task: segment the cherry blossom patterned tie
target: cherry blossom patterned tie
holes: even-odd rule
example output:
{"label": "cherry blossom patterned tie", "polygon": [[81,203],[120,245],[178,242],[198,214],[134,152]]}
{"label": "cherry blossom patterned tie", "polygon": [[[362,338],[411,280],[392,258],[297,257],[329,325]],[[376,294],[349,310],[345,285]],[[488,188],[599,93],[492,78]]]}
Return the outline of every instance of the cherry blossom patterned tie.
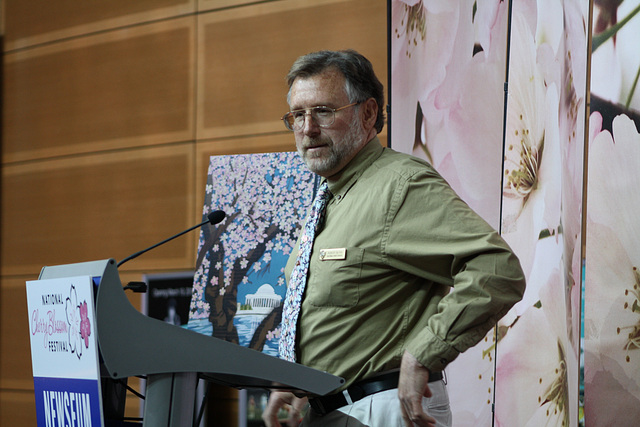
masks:
{"label": "cherry blossom patterned tie", "polygon": [[310,213],[305,224],[301,238],[296,263],[291,274],[283,308],[280,342],[280,357],[286,360],[296,362],[295,345],[296,329],[302,298],[306,286],[310,257],[316,232],[321,228],[324,217],[326,205],[331,196],[326,180],[319,188]]}

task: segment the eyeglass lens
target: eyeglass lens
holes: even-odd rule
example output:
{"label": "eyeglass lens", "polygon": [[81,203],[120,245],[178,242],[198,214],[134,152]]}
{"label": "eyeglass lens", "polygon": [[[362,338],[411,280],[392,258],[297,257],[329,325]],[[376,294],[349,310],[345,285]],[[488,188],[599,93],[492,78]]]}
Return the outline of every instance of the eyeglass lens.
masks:
{"label": "eyeglass lens", "polygon": [[318,126],[325,127],[333,124],[335,117],[334,110],[327,107],[318,106],[305,111],[305,110],[294,111],[288,114],[285,119],[290,128],[294,130],[299,130],[303,128],[305,123],[305,119],[308,110],[311,118]]}

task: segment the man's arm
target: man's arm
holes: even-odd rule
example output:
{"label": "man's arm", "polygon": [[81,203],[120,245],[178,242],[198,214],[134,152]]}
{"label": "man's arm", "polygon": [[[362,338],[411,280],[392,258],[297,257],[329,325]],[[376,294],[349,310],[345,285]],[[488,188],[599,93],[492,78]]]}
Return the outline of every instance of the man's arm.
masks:
{"label": "man's arm", "polygon": [[476,344],[523,295],[525,286],[525,278],[519,262],[509,247],[496,231],[459,199],[443,179],[426,167],[424,172],[417,173],[404,183],[396,186],[397,209],[389,212],[383,246],[389,265],[400,270],[425,279],[427,285],[440,286],[450,286],[455,289],[438,302],[438,311],[429,318],[427,327],[410,331],[405,347],[419,362],[432,371],[441,371],[462,352]]}

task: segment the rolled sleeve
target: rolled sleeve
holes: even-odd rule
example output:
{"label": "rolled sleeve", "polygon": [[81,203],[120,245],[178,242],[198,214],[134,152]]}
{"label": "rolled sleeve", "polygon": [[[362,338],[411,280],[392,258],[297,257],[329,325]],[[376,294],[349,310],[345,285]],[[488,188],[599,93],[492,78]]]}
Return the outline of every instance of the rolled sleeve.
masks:
{"label": "rolled sleeve", "polygon": [[385,238],[384,251],[389,263],[395,267],[425,279],[425,286],[451,286],[451,291],[439,301],[436,313],[429,318],[425,325],[409,334],[406,349],[426,367],[434,371],[442,370],[462,352],[479,342],[507,311],[522,298],[525,287],[524,274],[518,260],[509,247],[494,229],[460,200],[438,174],[418,173],[397,189],[396,198],[388,217],[388,234]]}

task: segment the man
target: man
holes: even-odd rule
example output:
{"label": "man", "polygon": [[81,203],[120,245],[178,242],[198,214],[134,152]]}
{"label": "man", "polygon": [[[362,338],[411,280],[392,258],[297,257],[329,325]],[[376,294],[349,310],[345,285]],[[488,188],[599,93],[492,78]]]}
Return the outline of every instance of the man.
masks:
{"label": "man", "polygon": [[[518,261],[498,234],[463,203],[431,166],[419,159],[382,147],[377,137],[384,124],[384,92],[368,60],[354,51],[321,51],[298,58],[288,74],[290,112],[283,117],[286,127],[294,132],[297,149],[309,169],[326,180],[331,196],[325,207],[324,224],[316,230],[307,269],[302,272],[306,282],[297,321],[289,320],[286,302],[283,317],[283,335],[287,335],[291,324],[295,327],[293,354],[296,362],[346,378],[344,386],[331,396],[309,399],[311,406],[302,425],[444,426],[452,424],[448,398],[441,372],[461,352],[477,343],[524,293],[524,276]],[[287,402],[297,411],[305,401],[285,392],[273,392],[263,418],[268,426],[278,425],[277,412]],[[291,276],[300,267],[299,246],[309,239],[302,237],[287,264],[288,298],[292,290]]]}

